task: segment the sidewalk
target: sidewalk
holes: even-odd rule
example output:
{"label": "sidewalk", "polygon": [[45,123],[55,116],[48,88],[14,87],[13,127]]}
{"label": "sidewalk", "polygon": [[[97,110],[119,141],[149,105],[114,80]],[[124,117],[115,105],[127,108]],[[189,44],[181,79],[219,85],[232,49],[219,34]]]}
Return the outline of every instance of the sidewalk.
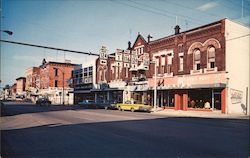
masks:
{"label": "sidewalk", "polygon": [[237,114],[223,114],[220,112],[212,112],[194,111],[184,111],[178,110],[166,109],[164,110],[159,110],[155,112],[151,112],[151,114],[162,115],[174,117],[192,117],[209,118],[217,118],[234,119],[249,119],[250,117],[250,116]]}

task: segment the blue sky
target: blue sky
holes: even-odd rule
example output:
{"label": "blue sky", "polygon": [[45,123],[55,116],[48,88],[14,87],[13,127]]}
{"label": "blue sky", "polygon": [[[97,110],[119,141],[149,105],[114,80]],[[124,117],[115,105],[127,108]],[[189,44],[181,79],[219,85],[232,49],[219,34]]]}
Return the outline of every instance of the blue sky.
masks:
{"label": "blue sky", "polygon": [[[245,25],[250,25],[250,0],[243,0],[243,15],[242,12],[242,0],[157,0],[153,1],[147,0],[49,0],[2,0],[1,10],[1,30],[10,30],[15,33],[11,36],[1,33],[1,39],[37,44],[75,50],[98,53],[100,47],[104,45],[108,47],[109,53],[113,53],[116,48],[126,49],[129,39],[133,43],[139,31],[145,38],[150,33],[156,39],[173,34],[173,29],[176,24],[176,17],[182,31],[213,22],[223,18],[228,18],[239,22]],[[30,47],[3,43],[1,43],[1,87],[7,84],[12,85],[19,76],[25,76],[25,70],[30,67],[40,65],[43,58],[45,58],[49,61],[55,61],[62,62],[64,58],[73,61],[71,63],[82,64],[94,58],[93,57],[65,52]]]}

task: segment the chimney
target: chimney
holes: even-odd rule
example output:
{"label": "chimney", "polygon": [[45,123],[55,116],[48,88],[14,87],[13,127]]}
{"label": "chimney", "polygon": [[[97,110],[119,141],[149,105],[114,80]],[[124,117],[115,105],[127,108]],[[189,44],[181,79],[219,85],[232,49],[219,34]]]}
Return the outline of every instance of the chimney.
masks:
{"label": "chimney", "polygon": [[132,42],[128,41],[128,48],[130,51],[131,47],[131,43]]}
{"label": "chimney", "polygon": [[180,33],[180,29],[179,25],[176,25],[174,29],[175,29],[175,35],[179,34]]}
{"label": "chimney", "polygon": [[153,38],[150,34],[147,36],[148,40],[148,44],[150,42],[150,38]]}

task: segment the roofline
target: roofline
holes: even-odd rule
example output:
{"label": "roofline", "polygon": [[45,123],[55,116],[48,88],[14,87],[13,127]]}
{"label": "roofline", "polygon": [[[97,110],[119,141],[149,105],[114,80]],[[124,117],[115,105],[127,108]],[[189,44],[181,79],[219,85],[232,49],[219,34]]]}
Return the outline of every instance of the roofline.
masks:
{"label": "roofline", "polygon": [[[222,19],[221,19],[217,21],[207,24],[193,28],[189,30],[183,31],[185,32],[179,32],[181,33],[177,34],[178,35],[184,33],[186,33],[200,29],[210,26],[220,23],[226,19],[228,18],[224,18]],[[149,44],[163,40],[168,38],[176,36],[175,34],[173,34],[171,35],[157,39],[149,42]]]}

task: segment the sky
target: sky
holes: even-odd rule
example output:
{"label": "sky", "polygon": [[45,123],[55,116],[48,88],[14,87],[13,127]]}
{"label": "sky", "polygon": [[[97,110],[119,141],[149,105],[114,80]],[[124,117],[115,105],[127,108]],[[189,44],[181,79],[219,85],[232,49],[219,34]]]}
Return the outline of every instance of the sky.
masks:
{"label": "sky", "polygon": [[[148,0],[1,0],[1,5],[0,9],[1,17],[1,30],[9,30],[13,32],[12,37],[2,32],[1,33],[1,39],[61,48],[95,53],[98,54],[101,46],[103,45],[108,47],[109,53],[113,53],[117,48],[126,49],[128,41],[134,42],[139,32],[145,39],[149,33],[153,38],[153,40],[174,34],[174,27],[176,24],[180,25],[182,31],[188,30],[203,25],[225,18],[228,18],[247,26],[250,26],[250,0],[156,0],[152,1]],[[76,64],[83,64],[96,58],[92,56],[39,48],[10,44],[1,42],[1,80],[0,87],[4,87],[7,84],[11,85],[15,83],[15,79],[25,75],[25,70],[28,68],[41,65],[43,57],[48,61],[53,61],[62,62],[66,59]]]}

